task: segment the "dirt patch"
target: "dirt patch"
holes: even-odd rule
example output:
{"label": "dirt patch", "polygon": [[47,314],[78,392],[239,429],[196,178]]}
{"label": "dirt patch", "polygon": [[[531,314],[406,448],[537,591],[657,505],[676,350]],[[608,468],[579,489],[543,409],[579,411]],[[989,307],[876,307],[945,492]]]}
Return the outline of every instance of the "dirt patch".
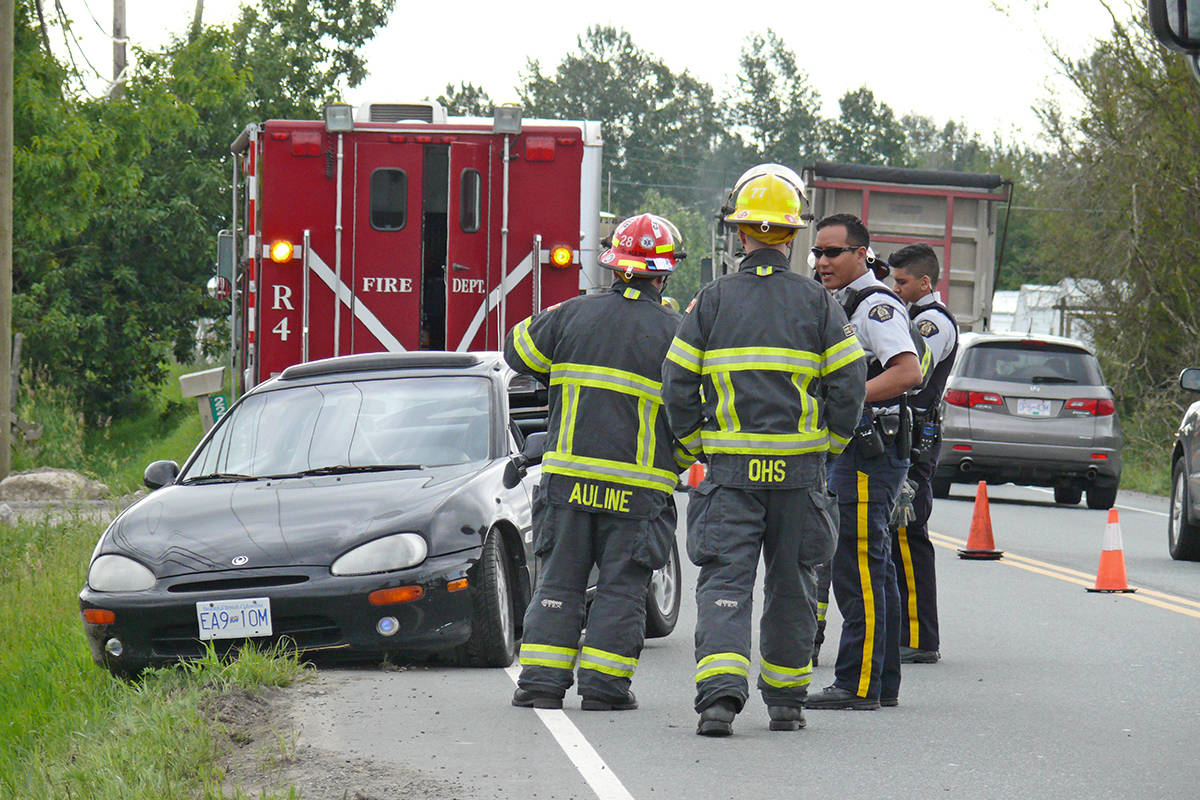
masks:
{"label": "dirt patch", "polygon": [[477,796],[466,785],[415,770],[329,752],[305,743],[298,720],[306,697],[321,695],[327,690],[319,673],[315,678],[292,688],[265,688],[252,692],[239,689],[209,698],[202,706],[203,713],[219,725],[226,753],[224,790],[231,795],[237,790],[250,797],[285,795],[293,787],[304,800],[392,800],[397,797],[418,800],[448,800]]}

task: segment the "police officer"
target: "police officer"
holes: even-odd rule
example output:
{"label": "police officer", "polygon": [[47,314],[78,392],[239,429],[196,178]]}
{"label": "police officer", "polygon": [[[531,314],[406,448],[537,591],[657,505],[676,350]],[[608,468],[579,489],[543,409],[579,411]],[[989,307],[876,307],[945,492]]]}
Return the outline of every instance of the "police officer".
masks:
{"label": "police officer", "polygon": [[797,730],[804,725],[802,707],[811,678],[811,651],[815,622],[815,565],[829,558],[834,548],[836,501],[826,488],[824,466],[827,452],[839,452],[847,442],[860,415],[866,371],[860,347],[840,306],[813,280],[789,270],[788,246],[801,226],[802,183],[793,171],[772,164],[750,170],[736,185],[726,222],[736,224],[746,255],[737,270],[704,286],[689,306],[663,366],[663,398],[674,436],[708,464],[708,477],[689,495],[687,548],[690,559],[698,565],[695,696],[699,735],[726,736],[748,697],[753,584],[761,550],[766,567],[764,608],[760,619],[760,653],[757,686],[768,709],[770,730]]}
{"label": "police officer", "polygon": [[[534,544],[541,561],[539,580],[526,613],[520,655],[521,672],[512,705],[559,709],[577,670],[583,710],[630,710],[638,707],[630,685],[643,644],[646,594],[651,572],[667,563],[676,520],[673,494],[680,472],[694,461],[674,442],[661,407],[661,366],[680,317],[661,303],[661,287],[683,254],[678,232],[666,219],[643,213],[621,222],[598,262],[617,273],[610,291],[570,299],[517,324],[506,339],[505,360],[517,371],[533,376],[549,386],[548,441],[542,464],[543,477],[534,497]],[[594,564],[600,569],[583,647],[580,642],[588,577]]]}
{"label": "police officer", "polygon": [[903,303],[868,268],[869,234],[861,220],[851,214],[835,214],[819,221],[812,254],[819,279],[846,306],[853,328],[867,355],[866,404],[850,445],[829,465],[829,485],[837,495],[840,514],[839,534],[832,564],[833,589],[843,621],[833,684],[807,700],[808,709],[870,709],[897,704],[900,679],[899,650],[899,600],[887,524],[908,466],[903,413],[903,395],[922,381],[921,365],[909,329],[909,319]]}
{"label": "police officer", "polygon": [[934,550],[929,538],[927,524],[932,506],[932,479],[940,450],[940,400],[957,351],[958,337],[956,320],[935,290],[940,274],[939,262],[933,249],[927,244],[913,244],[900,249],[889,257],[896,293],[906,302],[917,330],[924,339],[934,365],[928,383],[913,397],[913,454],[907,477],[916,484],[912,520],[893,529],[893,559],[896,567],[901,609],[900,657],[901,663],[935,663],[940,659]]}

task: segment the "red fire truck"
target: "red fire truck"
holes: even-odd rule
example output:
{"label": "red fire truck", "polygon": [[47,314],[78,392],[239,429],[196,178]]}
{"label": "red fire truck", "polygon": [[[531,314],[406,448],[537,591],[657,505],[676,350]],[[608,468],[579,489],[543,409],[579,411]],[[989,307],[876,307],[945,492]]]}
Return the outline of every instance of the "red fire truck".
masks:
{"label": "red fire truck", "polygon": [[501,348],[506,331],[531,313],[600,285],[596,256],[599,248],[601,137],[598,121],[522,120],[519,106],[497,106],[493,118],[450,118],[437,103],[350,106],[336,103],[325,108],[325,120],[273,120],[248,125],[233,144],[233,223],[219,250],[222,275],[213,280],[231,296],[237,394],[295,363],[350,353],[411,350],[484,350]]}

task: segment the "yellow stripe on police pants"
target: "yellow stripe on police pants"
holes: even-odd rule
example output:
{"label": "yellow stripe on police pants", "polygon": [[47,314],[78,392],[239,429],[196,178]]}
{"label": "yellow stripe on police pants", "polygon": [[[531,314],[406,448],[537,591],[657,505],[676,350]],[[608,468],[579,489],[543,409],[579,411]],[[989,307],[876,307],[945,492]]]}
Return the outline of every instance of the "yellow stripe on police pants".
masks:
{"label": "yellow stripe on police pants", "polygon": [[907,614],[910,630],[910,647],[919,649],[919,629],[917,605],[917,596],[913,563],[910,545],[907,536],[907,528],[903,526],[898,528],[897,535],[906,582],[907,604]]}
{"label": "yellow stripe on police pants", "polygon": [[862,647],[862,657],[857,695],[866,698],[871,678],[876,620],[875,615],[875,606],[869,561],[869,545],[868,541],[869,523],[869,476],[861,471],[857,473],[857,551],[862,600],[864,608],[864,637]]}

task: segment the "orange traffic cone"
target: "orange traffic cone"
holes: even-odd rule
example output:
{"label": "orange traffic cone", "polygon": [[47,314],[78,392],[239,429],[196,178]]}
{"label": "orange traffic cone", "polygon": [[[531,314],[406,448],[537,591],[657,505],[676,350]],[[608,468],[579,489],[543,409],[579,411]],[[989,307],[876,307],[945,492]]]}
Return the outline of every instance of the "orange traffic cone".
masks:
{"label": "orange traffic cone", "polygon": [[689,467],[688,474],[688,484],[694,488],[706,477],[706,468],[703,464],[696,462]]}
{"label": "orange traffic cone", "polygon": [[995,550],[986,485],[986,481],[980,481],[978,485],[972,520],[966,548],[957,551],[960,558],[979,560],[999,560],[1004,552]]}
{"label": "orange traffic cone", "polygon": [[1128,586],[1123,555],[1123,547],[1117,508],[1110,508],[1104,535],[1098,570],[1094,588],[1086,588],[1090,592],[1116,593],[1114,592],[1131,593],[1137,590]]}

